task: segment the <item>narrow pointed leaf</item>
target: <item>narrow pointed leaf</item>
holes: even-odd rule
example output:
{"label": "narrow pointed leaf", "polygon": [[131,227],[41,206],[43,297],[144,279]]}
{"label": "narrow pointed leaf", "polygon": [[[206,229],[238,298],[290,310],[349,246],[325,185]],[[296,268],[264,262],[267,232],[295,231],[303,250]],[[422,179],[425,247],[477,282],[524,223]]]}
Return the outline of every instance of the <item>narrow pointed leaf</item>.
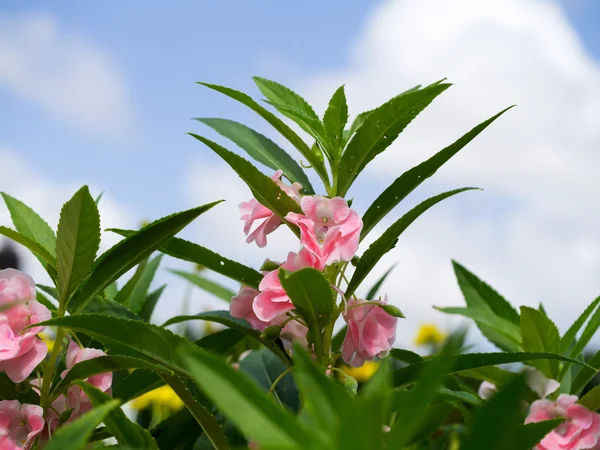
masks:
{"label": "narrow pointed leaf", "polygon": [[275,143],[261,134],[242,124],[230,120],[214,118],[198,118],[197,120],[212,128],[218,133],[232,141],[257,161],[275,171],[282,170],[284,174],[290,181],[300,183],[303,187],[304,192],[309,195],[314,194],[314,191],[306,175],[297,162]]}
{"label": "narrow pointed leaf", "polygon": [[[537,352],[552,352],[556,353],[559,351],[560,339],[559,333],[555,324],[543,314],[535,309],[523,306],[521,308],[521,331],[523,347],[524,351]],[[558,378],[559,365],[557,360],[540,360],[538,361],[532,361],[532,364],[550,378]]]}
{"label": "narrow pointed leaf", "polygon": [[343,139],[343,135],[344,129],[348,120],[348,107],[345,94],[344,86],[340,86],[333,95],[323,118],[323,123],[329,139],[338,153],[336,155],[336,160],[339,156],[339,152],[341,152],[341,147]]}
{"label": "narrow pointed leaf", "polygon": [[[224,257],[206,248],[194,243],[178,238],[172,238],[162,245],[159,249],[161,252],[173,257],[179,259],[201,265],[213,271],[251,287],[257,288],[263,276],[257,271],[242,264]],[[129,236],[135,232],[131,230],[113,229],[108,230],[124,236]]]}
{"label": "narrow pointed leaf", "polygon": [[591,411],[597,411],[600,407],[600,386],[596,386],[589,391],[580,399],[579,399],[578,403],[582,405]]}
{"label": "narrow pointed leaf", "polygon": [[93,409],[74,421],[61,427],[52,435],[52,439],[44,447],[45,450],[80,450],[84,448],[91,434],[110,412],[119,406],[118,400],[113,400]]}
{"label": "narrow pointed leaf", "polygon": [[236,293],[229,289],[211,280],[194,273],[187,272],[179,270],[169,270],[170,272],[183,278],[190,282],[201,289],[206,291],[212,294],[228,303],[230,302],[232,297],[236,295]]}
{"label": "narrow pointed leaf", "polygon": [[427,160],[407,171],[395,180],[373,203],[367,210],[363,217],[363,228],[361,232],[361,239],[365,237],[387,214],[422,183],[431,176],[443,165],[468,144],[493,122],[512,107],[509,107],[487,120],[478,125],[452,144],[443,149]]}
{"label": "narrow pointed leaf", "polygon": [[114,299],[118,304],[126,305],[135,287],[141,278],[148,263],[148,259],[145,259],[139,263],[133,275],[117,293]]}
{"label": "narrow pointed leaf", "polygon": [[258,114],[270,124],[294,146],[308,161],[312,165],[323,180],[328,180],[328,176],[324,164],[316,158],[308,145],[287,125],[280,119],[255,101],[248,95],[230,88],[225,87],[213,84],[199,82],[200,84],[228,96],[233,99],[247,106]]}
{"label": "narrow pointed leaf", "polygon": [[[119,444],[134,449],[145,449],[150,450],[154,449],[159,450],[156,442],[148,430],[133,422],[127,417],[121,408],[114,408],[106,416],[103,421],[107,429],[116,439]],[[95,408],[108,404],[113,401],[111,397],[97,388],[85,382],[78,382],[78,384],[90,400]]]}
{"label": "narrow pointed leaf", "polygon": [[570,391],[571,395],[579,395],[600,369],[600,350],[586,363],[591,367],[582,367],[577,375],[573,381]]}
{"label": "narrow pointed leaf", "polygon": [[164,285],[149,293],[145,301],[139,314],[142,319],[148,322],[151,320],[152,314],[163,292],[167,285]]}
{"label": "narrow pointed leaf", "polygon": [[[530,352],[500,352],[498,353],[475,353],[458,355],[451,357],[454,359],[453,368],[451,373],[458,373],[464,371],[491,366],[544,359],[552,359],[571,362],[577,364],[590,368],[589,364],[564,356],[550,353]],[[393,371],[394,387],[402,386],[413,383],[417,380],[418,373],[425,366],[431,363],[428,359]]]}
{"label": "narrow pointed leaf", "polygon": [[346,298],[349,298],[375,266],[382,256],[394,247],[399,237],[417,218],[431,207],[443,200],[459,193],[477,188],[463,188],[440,194],[421,203],[408,212],[383,233],[383,235],[374,242],[370,246],[361,257],[357,267],[351,279],[346,292]]}
{"label": "narrow pointed leaf", "polygon": [[40,261],[45,266],[56,269],[56,260],[54,256],[45,249],[42,245],[30,238],[16,231],[4,226],[0,226],[0,234],[23,246],[32,252]]}
{"label": "narrow pointed leaf", "polygon": [[381,106],[367,115],[363,123],[349,142],[340,161],[339,174],[338,195],[344,196],[352,183],[369,162],[382,152],[392,143],[411,121],[439,95],[448,88],[450,84],[441,84],[431,86],[396,97]]}
{"label": "narrow pointed leaf", "polygon": [[126,303],[127,307],[136,313],[140,312],[146,300],[150,286],[154,278],[162,259],[162,255],[159,255],[149,261],[144,270],[139,280],[135,285],[131,294]]}
{"label": "narrow pointed leaf", "polygon": [[572,325],[567,331],[561,340],[560,349],[560,353],[566,353],[570,346],[572,346],[576,339],[577,335],[584,324],[589,317],[594,311],[600,303],[600,295],[590,304]]}
{"label": "narrow pointed leaf", "polygon": [[81,310],[93,297],[102,291],[109,285],[142,260],[146,258],[153,252],[159,248],[196,218],[216,205],[219,201],[168,216],[158,220],[133,233],[118,243],[98,258],[89,277],[81,289],[72,300],[70,310],[74,312]]}
{"label": "narrow pointed leaf", "polygon": [[392,270],[396,267],[396,264],[394,264],[383,274],[371,288],[367,294],[368,295],[364,298],[367,300],[374,300],[379,290]]}
{"label": "narrow pointed leaf", "polygon": [[17,199],[3,192],[1,194],[10,213],[15,229],[24,236],[40,244],[53,258],[56,254],[56,238],[53,230],[35,211]]}

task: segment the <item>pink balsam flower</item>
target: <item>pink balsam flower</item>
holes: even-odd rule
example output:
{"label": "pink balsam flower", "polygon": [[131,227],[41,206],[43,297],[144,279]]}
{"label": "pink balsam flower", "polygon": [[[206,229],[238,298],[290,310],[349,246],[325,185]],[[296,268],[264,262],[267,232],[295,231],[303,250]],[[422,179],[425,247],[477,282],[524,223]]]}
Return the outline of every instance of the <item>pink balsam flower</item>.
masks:
{"label": "pink balsam flower", "polygon": [[[279,268],[266,274],[259,284],[259,293],[254,300],[253,305],[253,309],[256,317],[263,322],[270,322],[278,316],[295,308],[281,284],[279,277]],[[279,267],[289,271],[296,271],[308,267],[317,267],[317,260],[309,251],[303,249],[298,253],[290,252],[286,261]]]}
{"label": "pink balsam flower", "polygon": [[564,422],[544,437],[540,443],[534,448],[538,450],[580,450],[597,448],[600,437],[600,416],[577,403],[578,397],[573,395],[561,394],[556,401],[552,401],[544,399],[533,402],[528,416],[525,421],[526,424],[559,418],[567,418]]}
{"label": "pink balsam flower", "polygon": [[261,320],[257,317],[253,309],[254,298],[260,293],[256,289],[246,286],[241,286],[241,287],[237,295],[231,298],[230,307],[230,312],[231,316],[236,318],[245,319],[252,327],[261,331],[265,329],[270,324]]}
{"label": "pink balsam flower", "polygon": [[47,353],[47,345],[36,337],[46,327],[34,327],[25,329],[29,326],[50,319],[51,315],[50,311],[36,300],[35,284],[29,276],[15,269],[0,270],[0,307],[7,308],[0,312],[0,372],[5,372],[10,379],[16,383],[24,381],[45,357]]}
{"label": "pink balsam flower", "polygon": [[16,400],[4,400],[0,402],[0,450],[26,450],[30,449],[36,436],[40,434],[44,426],[43,410],[39,405],[23,404]]}
{"label": "pink balsam flower", "polygon": [[[389,352],[395,339],[397,317],[391,316],[376,304],[368,303],[363,306],[353,306],[366,302],[362,300],[357,300],[351,299],[348,303],[348,308],[343,317],[349,326],[342,346],[342,357],[350,366],[359,367],[363,365],[365,361],[384,356]],[[387,298],[375,302],[382,305],[387,303]]]}
{"label": "pink balsam flower", "polygon": [[304,214],[288,213],[285,219],[301,228],[301,244],[312,253],[318,260],[321,268],[336,262],[349,261],[354,257],[358,248],[360,233],[363,225],[362,220],[356,212],[348,207],[347,201],[340,197],[330,199],[320,196],[303,196],[301,202],[301,207]]}
{"label": "pink balsam flower", "polygon": [[[87,348],[82,348],[76,343],[71,341],[67,349],[66,362],[66,369],[62,372],[61,377],[65,378],[69,371],[77,364],[84,361],[94,359],[99,357],[106,356],[105,352],[99,349]],[[73,409],[75,413],[81,414],[91,408],[90,401],[79,386],[72,386],[68,389],[66,406],[70,409]],[[113,376],[112,371],[91,376],[83,381],[85,381],[103,392],[110,392]]]}
{"label": "pink balsam flower", "polygon": [[[244,232],[247,236],[246,242],[249,243],[255,241],[258,247],[265,247],[267,243],[267,235],[276,230],[282,222],[280,218],[270,210],[259,202],[254,198],[246,202],[242,202],[239,206],[241,214],[241,219],[245,221]],[[294,183],[290,186],[285,185],[281,179],[283,171],[279,170],[274,173],[272,178],[279,187],[293,199],[300,204],[300,191],[302,187],[298,182]],[[262,221],[251,233],[250,231],[255,221]]]}

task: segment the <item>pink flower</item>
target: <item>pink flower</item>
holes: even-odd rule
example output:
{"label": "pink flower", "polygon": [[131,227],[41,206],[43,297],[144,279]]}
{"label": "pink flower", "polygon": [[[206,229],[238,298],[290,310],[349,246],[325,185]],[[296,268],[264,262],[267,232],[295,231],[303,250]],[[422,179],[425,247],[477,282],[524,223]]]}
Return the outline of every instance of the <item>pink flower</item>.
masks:
{"label": "pink flower", "polygon": [[363,225],[361,219],[355,211],[349,208],[346,201],[340,197],[330,199],[320,196],[304,196],[301,200],[301,207],[304,214],[288,213],[285,219],[301,228],[301,244],[317,257],[321,268],[339,261],[350,261],[358,249],[360,234]]}
{"label": "pink flower", "polygon": [[578,397],[562,393],[555,402],[544,399],[535,401],[531,406],[530,413],[524,422],[527,424],[564,417],[565,421],[551,432],[536,446],[536,450],[579,450],[596,448],[600,437],[600,415],[589,410],[577,403]]}
{"label": "pink flower", "polygon": [[28,275],[14,269],[0,270],[0,307],[8,308],[0,312],[0,371],[5,372],[10,379],[16,383],[24,381],[45,357],[47,353],[47,346],[35,336],[42,331],[45,327],[24,328],[51,318],[51,313],[47,308],[36,301],[35,283]]}
{"label": "pink flower", "polygon": [[261,320],[257,317],[253,309],[253,304],[255,297],[260,293],[253,288],[246,286],[242,286],[237,295],[231,298],[230,307],[230,313],[232,317],[244,319],[254,328],[262,331],[270,324]]}
{"label": "pink flower", "polygon": [[[279,279],[279,269],[267,273],[261,281],[259,285],[259,293],[254,300],[253,307],[254,312],[257,318],[264,322],[270,322],[276,317],[289,311],[295,308],[283,287]],[[317,267],[317,260],[308,250],[302,249],[298,254],[290,252],[286,261],[280,267],[289,271],[296,271],[308,267]]]}
{"label": "pink flower", "polygon": [[556,380],[545,377],[543,373],[538,370],[528,367],[525,368],[526,374],[526,382],[530,389],[537,394],[542,400],[560,388],[560,383]]}
{"label": "pink flower", "polygon": [[[68,372],[77,364],[84,361],[97,358],[106,355],[104,351],[98,349],[88,348],[82,348],[72,340],[68,347],[66,358],[66,370],[62,372],[61,377],[65,378]],[[68,391],[67,398],[67,407],[80,414],[90,409],[89,400],[85,394],[79,386],[71,386]],[[112,384],[112,371],[91,376],[83,381],[85,381],[103,392],[109,392]]]}
{"label": "pink flower", "polygon": [[44,426],[43,410],[40,406],[28,404],[22,404],[16,400],[4,400],[0,402],[0,450],[28,450],[31,446],[36,436],[40,434]]}
{"label": "pink flower", "polygon": [[[352,306],[366,302],[362,300],[357,300],[351,299],[348,303],[348,308],[344,318],[348,325],[347,331],[342,348],[342,357],[350,366],[359,367],[363,365],[365,361],[384,356],[389,352],[395,339],[395,334],[397,322],[397,318],[390,315],[381,308],[375,304],[366,304],[362,306]],[[382,305],[387,303],[387,297],[383,301],[374,302]]]}
{"label": "pink flower", "polygon": [[[281,223],[281,219],[269,209],[257,201],[253,198],[246,202],[242,202],[239,206],[241,213],[241,219],[245,221],[244,232],[247,236],[246,242],[249,243],[255,241],[258,247],[265,247],[267,243],[266,236],[276,230]],[[300,203],[300,191],[303,187],[298,183],[294,183],[290,186],[285,185],[281,180],[284,171],[277,170],[272,177],[273,181],[286,193],[297,202]],[[253,223],[262,219],[262,222],[250,233]]]}

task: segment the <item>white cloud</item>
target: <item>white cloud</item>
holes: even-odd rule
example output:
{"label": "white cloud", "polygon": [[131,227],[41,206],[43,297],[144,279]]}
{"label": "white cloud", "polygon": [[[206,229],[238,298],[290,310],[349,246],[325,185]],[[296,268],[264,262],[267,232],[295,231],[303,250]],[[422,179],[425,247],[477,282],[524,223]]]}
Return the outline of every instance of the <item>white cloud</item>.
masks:
{"label": "white cloud", "polygon": [[[370,109],[409,87],[446,77],[456,85],[446,92],[407,129],[395,144],[365,171],[350,196],[364,199],[358,205],[372,198],[402,172],[436,152],[480,122],[510,104],[520,105],[493,125],[435,175],[416,196],[466,185],[478,185],[486,189],[483,193],[465,193],[428,212],[404,234],[397,247],[387,255],[369,281],[373,281],[395,261],[401,262],[385,286],[390,299],[405,311],[408,318],[399,325],[398,346],[408,345],[419,323],[430,319],[452,326],[454,319],[431,310],[432,305],[463,304],[449,261],[454,258],[466,265],[517,305],[537,305],[541,300],[563,331],[595,296],[600,294],[600,234],[600,210],[596,207],[600,194],[596,173],[600,166],[600,130],[595,123],[600,115],[600,71],[597,63],[585,51],[564,12],[556,3],[544,0],[460,1],[431,0],[424,2],[397,0],[384,2],[376,6],[348,54],[345,66],[323,74],[304,74],[288,82],[323,110],[333,90],[345,83],[352,113]],[[232,256],[257,265],[268,254],[244,243],[236,205],[251,194],[222,166],[201,168],[201,175],[190,176],[193,199],[208,201],[216,195],[228,200],[228,205],[219,207],[220,214],[207,216],[201,235],[214,248],[220,246]],[[273,247],[276,254],[294,246],[293,241],[279,241]],[[390,224],[391,219],[372,233],[376,237]]]}
{"label": "white cloud", "polygon": [[[61,207],[84,183],[78,183],[74,180],[58,182],[51,180],[31,171],[30,167],[21,159],[15,151],[0,146],[0,164],[3,170],[3,174],[0,180],[0,191],[5,192],[25,203],[35,211],[56,231]],[[135,213],[115,200],[110,192],[105,192],[99,204],[99,209],[102,229],[113,227],[122,228],[131,228],[137,225],[133,217]],[[31,274],[37,282],[48,284],[49,279],[36,259],[27,251],[19,251],[24,263],[23,270]],[[120,239],[115,233],[102,233],[101,252],[106,250]],[[13,228],[12,222],[8,210],[0,200],[0,224]],[[102,190],[95,186],[90,186],[91,195],[98,195]]]}
{"label": "white cloud", "polygon": [[0,13],[0,86],[40,107],[47,113],[57,117],[91,134],[119,136],[127,135],[132,125],[132,107],[124,78],[113,59],[100,48],[82,36],[64,29],[50,16],[43,14],[33,14],[17,16]]}

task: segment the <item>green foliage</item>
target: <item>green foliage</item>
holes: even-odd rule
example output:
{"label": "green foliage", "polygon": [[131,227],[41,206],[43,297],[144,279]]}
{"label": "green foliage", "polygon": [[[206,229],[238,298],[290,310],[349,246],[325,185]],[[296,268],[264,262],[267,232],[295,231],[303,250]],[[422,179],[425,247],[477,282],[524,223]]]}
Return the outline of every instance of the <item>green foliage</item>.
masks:
{"label": "green foliage", "polygon": [[[560,338],[558,330],[556,326],[551,320],[538,310],[523,306],[521,308],[521,332],[524,351],[537,352],[548,352],[559,353]],[[551,378],[557,378],[559,370],[558,360],[541,360],[539,361],[532,361],[532,364],[540,370],[547,376]]]}
{"label": "green foliage", "polygon": [[199,274],[187,272],[179,270],[170,270],[170,272],[183,278],[190,282],[201,289],[206,291],[223,300],[228,303],[230,302],[232,297],[236,295],[236,293],[218,283],[201,276]]}

